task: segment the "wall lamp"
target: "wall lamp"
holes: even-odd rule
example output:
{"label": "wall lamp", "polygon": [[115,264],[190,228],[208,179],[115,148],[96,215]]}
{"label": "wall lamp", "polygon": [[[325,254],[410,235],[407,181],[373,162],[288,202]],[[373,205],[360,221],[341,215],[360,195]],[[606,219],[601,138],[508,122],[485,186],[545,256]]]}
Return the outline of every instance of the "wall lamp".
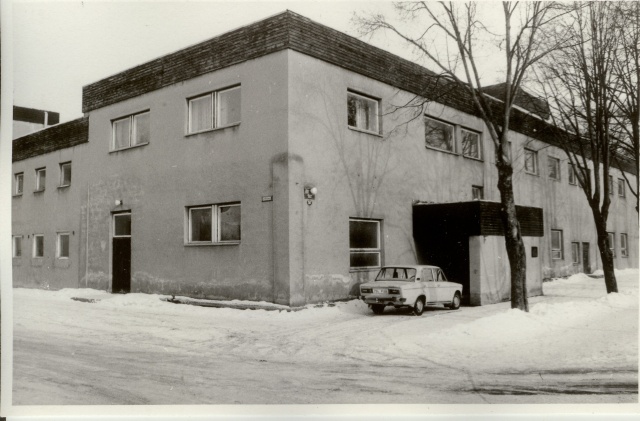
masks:
{"label": "wall lamp", "polygon": [[307,205],[311,205],[315,199],[316,197],[317,191],[317,187],[305,187],[304,190],[304,196],[307,201]]}
{"label": "wall lamp", "polygon": [[123,204],[123,200],[119,199],[116,199],[115,202],[115,206],[121,206]]}

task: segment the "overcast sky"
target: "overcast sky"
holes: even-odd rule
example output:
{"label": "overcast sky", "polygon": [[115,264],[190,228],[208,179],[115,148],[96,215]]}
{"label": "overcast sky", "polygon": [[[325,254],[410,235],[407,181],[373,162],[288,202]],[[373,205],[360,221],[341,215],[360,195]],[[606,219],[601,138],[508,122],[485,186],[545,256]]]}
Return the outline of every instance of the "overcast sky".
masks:
{"label": "overcast sky", "polygon": [[[224,32],[255,22],[289,9],[320,23],[351,35],[357,35],[351,20],[354,14],[381,13],[393,15],[393,7],[388,1],[301,1],[279,2],[270,1],[246,2],[178,1],[174,2],[140,1],[123,2],[117,1],[35,1],[13,0],[14,104],[60,112],[62,122],[82,116],[81,106],[82,86],[158,57],[213,37]],[[366,41],[407,58],[412,58],[411,51],[390,34],[381,33]]]}

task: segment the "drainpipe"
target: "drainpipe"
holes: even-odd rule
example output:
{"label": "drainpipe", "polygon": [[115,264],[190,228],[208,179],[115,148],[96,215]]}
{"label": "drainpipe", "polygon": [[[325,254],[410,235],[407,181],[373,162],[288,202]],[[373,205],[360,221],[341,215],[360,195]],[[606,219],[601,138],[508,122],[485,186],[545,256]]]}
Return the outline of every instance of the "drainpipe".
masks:
{"label": "drainpipe", "polygon": [[90,210],[89,206],[90,192],[90,186],[87,182],[87,198],[86,213],[87,211],[86,220],[86,234],[85,267],[85,288],[89,287],[88,286],[88,267],[89,257],[88,259],[89,251],[89,216]]}

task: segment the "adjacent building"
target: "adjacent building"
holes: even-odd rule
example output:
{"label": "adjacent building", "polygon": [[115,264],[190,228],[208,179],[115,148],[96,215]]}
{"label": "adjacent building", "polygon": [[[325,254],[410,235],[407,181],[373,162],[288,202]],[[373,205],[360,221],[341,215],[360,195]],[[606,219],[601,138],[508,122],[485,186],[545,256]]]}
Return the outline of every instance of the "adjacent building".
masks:
{"label": "adjacent building", "polygon": [[[493,147],[485,126],[462,90],[443,89],[433,72],[370,45],[288,11],[144,64],[83,87],[83,117],[15,140],[13,162],[13,270],[15,286],[47,288],[88,287],[108,290],[172,294],[215,299],[263,300],[292,306],[358,295],[358,284],[371,278],[384,263],[428,263],[442,266],[450,277],[464,284],[466,301],[475,306],[509,299],[509,271],[499,218],[499,197]],[[556,146],[548,124],[525,104],[514,115],[511,151],[515,169],[515,192],[527,253],[527,281],[530,295],[541,294],[543,279],[600,267],[592,216],[564,153]],[[613,170],[614,194],[609,225],[617,268],[638,267],[638,217],[621,176],[637,177],[631,166]],[[423,109],[396,107],[417,97],[429,100]]]}

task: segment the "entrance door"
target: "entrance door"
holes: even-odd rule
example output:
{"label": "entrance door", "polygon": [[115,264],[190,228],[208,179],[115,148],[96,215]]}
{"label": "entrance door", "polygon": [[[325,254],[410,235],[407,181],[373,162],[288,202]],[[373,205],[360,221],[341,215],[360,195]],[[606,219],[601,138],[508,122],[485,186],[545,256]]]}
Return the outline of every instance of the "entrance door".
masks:
{"label": "entrance door", "polygon": [[583,272],[587,274],[591,272],[590,268],[589,255],[589,243],[587,242],[583,242],[582,245],[582,252]]}
{"label": "entrance door", "polygon": [[113,215],[112,261],[112,293],[125,293],[130,292],[131,288],[131,213],[119,213]]}

